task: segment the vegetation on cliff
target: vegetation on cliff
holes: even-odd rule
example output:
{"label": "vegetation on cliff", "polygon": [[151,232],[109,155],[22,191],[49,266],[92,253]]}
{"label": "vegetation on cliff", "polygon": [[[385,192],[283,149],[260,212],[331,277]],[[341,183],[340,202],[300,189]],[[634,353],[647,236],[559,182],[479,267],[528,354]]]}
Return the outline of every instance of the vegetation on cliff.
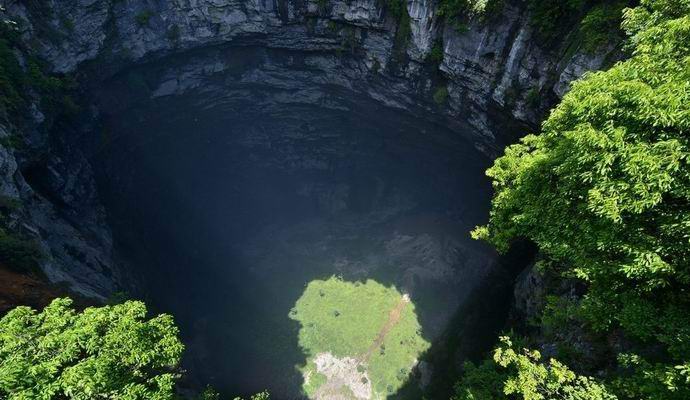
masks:
{"label": "vegetation on cliff", "polygon": [[[570,317],[593,333],[616,343],[618,362],[600,372],[607,389],[582,397],[569,390],[569,398],[606,398],[686,399],[690,397],[690,191],[690,5],[687,0],[644,0],[638,8],[626,10],[623,27],[630,36],[632,57],[607,71],[589,74],[577,82],[545,122],[540,135],[529,135],[508,149],[488,171],[496,191],[492,204],[490,224],[476,229],[473,234],[504,251],[516,238],[527,238],[537,243],[549,260],[545,265],[567,279],[578,280],[587,290],[572,305],[574,311]],[[565,380],[550,381],[547,373],[529,373],[539,365],[529,350],[518,363],[497,362],[502,366],[513,366],[507,370],[498,369],[498,383],[505,381],[504,391],[498,396],[476,397],[476,378],[467,375],[462,382],[458,398],[502,398],[504,394],[517,393],[528,399],[550,398],[553,385],[565,385]],[[546,312],[557,312],[560,307],[549,307]],[[592,382],[587,378],[579,377],[576,382]],[[469,368],[472,373],[489,369]]]}
{"label": "vegetation on cliff", "polygon": [[[547,44],[564,38],[572,32],[576,33],[576,42],[582,46],[585,51],[592,52],[607,44],[619,42],[616,38],[621,32],[619,28],[622,11],[625,7],[636,3],[630,0],[606,1],[602,0],[527,0],[527,4],[530,20],[530,24],[537,38]],[[505,0],[441,0],[439,6],[439,14],[444,17],[450,24],[460,30],[465,30],[465,22],[469,19],[489,20],[501,15],[502,10],[506,4]]]}
{"label": "vegetation on cliff", "polygon": [[17,22],[9,19],[0,19],[0,120],[7,119],[11,114],[13,123],[19,123],[28,111],[32,102],[38,103],[49,121],[57,116],[73,114],[78,108],[68,93],[75,85],[68,77],[50,75],[46,74],[47,67],[20,39]]}
{"label": "vegetation on cliff", "polygon": [[[0,125],[0,146],[10,152],[25,150],[27,130],[23,129],[29,120],[33,120],[36,130],[46,129],[57,121],[71,118],[77,113],[78,107],[69,93],[76,87],[74,81],[66,76],[57,76],[46,73],[48,67],[20,37],[19,23],[0,14]],[[0,264],[17,271],[26,272],[41,276],[39,264],[43,256],[37,243],[31,238],[34,236],[16,223],[16,216],[21,210],[21,201],[16,197],[5,195],[0,195]],[[0,12],[5,12],[1,5]]]}

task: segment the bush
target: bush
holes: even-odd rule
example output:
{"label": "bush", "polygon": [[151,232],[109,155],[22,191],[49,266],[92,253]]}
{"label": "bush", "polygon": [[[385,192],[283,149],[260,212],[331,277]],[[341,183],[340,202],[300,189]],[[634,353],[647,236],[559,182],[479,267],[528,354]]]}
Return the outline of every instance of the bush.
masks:
{"label": "bush", "polygon": [[577,302],[569,298],[560,296],[548,295],[545,299],[545,303],[543,313],[540,324],[546,335],[550,335],[554,333],[565,329],[579,317],[578,312],[579,308]]}
{"label": "bush", "polygon": [[540,92],[538,88],[531,88],[527,93],[525,99],[527,105],[533,109],[534,109],[538,108],[541,103],[541,101]]}
{"label": "bush", "polygon": [[411,37],[410,17],[407,10],[406,3],[404,0],[388,0],[389,8],[397,19],[397,26],[393,51],[394,58],[399,61],[404,59],[406,56],[406,50]]}
{"label": "bush", "polygon": [[[70,115],[79,111],[72,98],[66,94],[73,88],[75,83],[63,76],[52,76],[45,73],[48,67],[37,58],[27,54],[20,45],[18,34],[13,24],[9,24],[5,21],[0,21],[0,115],[10,113],[19,117],[26,113],[31,100],[31,94],[40,95],[42,110],[47,117],[51,118],[57,115]],[[23,54],[25,65],[24,69],[20,64],[15,52]],[[17,123],[20,118],[16,118],[13,122]]]}
{"label": "bush", "polygon": [[524,349],[520,352],[513,350],[510,338],[504,337],[501,340],[501,346],[494,351],[494,360],[499,366],[512,369],[512,374],[505,382],[504,391],[505,395],[519,395],[526,400],[556,399],[573,400],[615,400],[616,396],[612,394],[602,385],[590,377],[578,376],[567,367],[556,360],[550,359],[548,363],[541,363],[541,356],[538,351]]}
{"label": "bush", "polygon": [[460,18],[485,18],[490,17],[500,12],[504,4],[504,0],[441,0],[439,4],[439,15],[444,16],[448,20],[456,20]]}
{"label": "bush", "polygon": [[446,86],[442,86],[442,87],[437,88],[433,95],[433,99],[434,101],[437,105],[441,105],[445,104],[449,96],[449,94],[448,90]]}
{"label": "bush", "polygon": [[594,52],[602,46],[612,42],[611,38],[622,34],[620,27],[623,11],[627,4],[626,0],[610,3],[607,2],[596,6],[591,9],[582,20],[579,28],[582,38],[582,45],[585,50],[590,53]]}
{"label": "bush", "polygon": [[385,0],[385,6],[387,11],[392,15],[393,15],[396,20],[400,20],[404,15],[407,15],[407,4],[405,0]]}
{"label": "bush", "polygon": [[439,65],[443,62],[444,54],[443,44],[440,40],[434,43],[434,44],[427,57],[427,58],[431,63]]}
{"label": "bush", "polygon": [[463,374],[461,379],[455,386],[453,400],[484,400],[499,399],[503,397],[503,387],[508,375],[506,371],[501,369],[496,363],[491,360],[485,360],[478,365],[468,362],[464,363]]}
{"label": "bush", "polygon": [[456,393],[452,400],[494,400],[511,398],[529,400],[561,399],[566,400],[616,400],[615,396],[603,385],[590,377],[580,376],[571,371],[568,367],[553,359],[546,363],[542,362],[540,353],[535,350],[522,349],[516,351],[509,337],[502,337],[500,346],[494,350],[493,360],[483,362],[478,368],[471,364],[466,364],[464,376],[456,388]]}
{"label": "bush", "polygon": [[574,15],[585,6],[587,0],[528,0],[528,8],[531,18],[531,23],[539,37],[544,40],[553,40],[557,38],[560,32],[560,28],[564,26],[564,22]]}
{"label": "bush", "polygon": [[18,112],[25,106],[26,102],[23,96],[25,82],[23,78],[24,73],[15,54],[12,49],[12,37],[15,32],[12,27],[0,20],[0,113],[5,112]]}
{"label": "bush", "polygon": [[34,241],[16,236],[8,233],[4,230],[0,228],[0,263],[16,271],[23,272],[29,272],[36,273],[40,271],[38,263],[42,255],[39,247]]}
{"label": "bush", "polygon": [[147,320],[146,306],[142,302],[129,301],[119,305],[90,308],[78,313],[72,308],[70,299],[63,298],[55,300],[39,313],[27,307],[18,307],[11,311],[0,320],[0,397],[9,400],[32,399],[68,399],[83,400],[100,398],[123,399],[172,399],[174,382],[178,377],[177,369],[183,349],[178,337],[178,330],[169,315],[161,315]]}

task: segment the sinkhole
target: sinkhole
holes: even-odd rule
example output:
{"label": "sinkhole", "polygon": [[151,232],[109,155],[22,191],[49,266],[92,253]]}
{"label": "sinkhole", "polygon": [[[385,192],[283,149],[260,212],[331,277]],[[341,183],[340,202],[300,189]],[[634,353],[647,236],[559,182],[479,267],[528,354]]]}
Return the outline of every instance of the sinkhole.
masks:
{"label": "sinkhole", "polygon": [[[484,172],[491,161],[476,149],[462,130],[396,107],[353,78],[355,68],[336,55],[272,51],[259,48],[228,48],[172,57],[135,66],[106,79],[93,91],[103,119],[90,156],[118,252],[142,283],[136,290],[158,311],[174,314],[187,347],[184,364],[191,388],[208,384],[232,396],[269,390],[274,398],[327,398],[328,387],[306,376],[317,358],[300,338],[305,328],[295,314],[314,285],[334,280],[356,286],[377,285],[413,303],[417,356],[387,378],[396,384],[375,382],[374,390],[390,398],[415,396],[447,368],[443,363],[457,364],[464,357],[486,350],[507,309],[509,289],[499,290],[501,261],[489,246],[472,240],[468,231],[487,220],[491,189]],[[322,362],[344,362],[336,343],[364,330],[350,324],[387,323],[376,317],[375,301],[356,294],[344,301],[341,308],[358,310],[362,319],[328,309],[326,317],[349,323],[328,328],[334,348]],[[371,391],[353,389],[337,395],[360,399]],[[379,81],[376,86],[383,90],[394,85]]]}

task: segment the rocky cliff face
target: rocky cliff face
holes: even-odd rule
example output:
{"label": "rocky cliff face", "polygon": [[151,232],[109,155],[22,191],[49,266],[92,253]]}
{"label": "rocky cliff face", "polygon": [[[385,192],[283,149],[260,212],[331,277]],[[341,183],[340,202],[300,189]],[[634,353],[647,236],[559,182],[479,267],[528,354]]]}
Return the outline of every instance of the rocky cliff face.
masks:
{"label": "rocky cliff face", "polygon": [[[1,122],[0,127],[0,137],[3,141],[0,152],[0,196],[8,207],[4,207],[4,229],[28,238],[38,246],[41,255],[39,261],[42,271],[50,282],[64,282],[75,292],[88,297],[102,297],[123,287],[125,281],[124,270],[113,253],[112,236],[105,219],[105,213],[98,199],[90,165],[81,151],[58,140],[46,141],[46,133],[38,126],[33,124],[21,130],[9,122]],[[27,135],[28,148],[17,149],[10,143],[20,132]]]}
{"label": "rocky cliff face", "polygon": [[[471,139],[485,154],[494,155],[519,132],[535,127],[545,110],[567,91],[568,84],[587,70],[597,69],[616,52],[614,44],[593,55],[582,52],[567,44],[546,49],[536,41],[523,3],[509,0],[501,12],[486,21],[470,21],[467,30],[459,31],[443,23],[434,0],[408,0],[409,20],[396,18],[377,0],[326,1],[280,0],[177,0],[149,1],[85,0],[20,1],[4,0],[5,15],[18,23],[23,39],[48,61],[55,72],[80,74],[94,99],[87,121],[121,116],[141,102],[174,97],[194,91],[206,92],[202,106],[231,109],[248,85],[265,87],[265,94],[256,109],[276,108],[283,104],[302,104],[332,110],[350,110],[357,106],[339,93],[354,93],[405,113],[439,123]],[[98,146],[96,129],[85,123],[79,132],[68,132],[62,140],[49,140],[41,127],[41,111],[35,106],[34,121],[20,133],[42,151],[16,160],[14,150],[2,146],[2,194],[24,203],[12,222],[38,239],[48,256],[42,266],[51,281],[66,281],[86,295],[105,295],[128,283],[112,252],[111,238],[96,192],[88,160]],[[144,76],[145,89],[137,90],[122,85],[131,76]],[[433,48],[440,45],[444,53],[442,62],[428,60]],[[2,136],[18,128],[6,120],[2,127]],[[40,157],[40,167],[35,172],[24,158],[34,161]],[[62,136],[53,129],[51,138]]]}
{"label": "rocky cliff face", "polygon": [[[545,47],[535,35],[522,1],[507,1],[500,14],[481,21],[469,21],[466,29],[460,29],[442,23],[433,0],[408,0],[409,28],[401,26],[378,0],[352,1],[285,1],[172,0],[157,2],[97,0],[70,1],[52,0],[41,5],[27,6],[24,2],[8,1],[7,9],[20,23],[27,37],[36,41],[41,54],[52,63],[56,72],[71,72],[90,59],[108,62],[111,74],[124,66],[150,61],[163,55],[222,45],[246,46],[251,45],[304,52],[331,52],[356,61],[356,66],[341,66],[344,82],[334,83],[350,86],[377,74],[396,81],[388,90],[361,85],[360,90],[393,107],[404,109],[420,105],[420,101],[430,101],[435,90],[446,86],[448,91],[447,104],[425,104],[426,112],[441,114],[451,125],[457,120],[467,121],[474,129],[477,143],[493,154],[500,149],[500,142],[506,135],[497,129],[505,128],[491,119],[497,113],[507,113],[520,122],[535,125],[545,109],[566,92],[570,82],[589,70],[597,69],[616,52],[616,42],[594,54],[581,51],[566,37],[556,46]],[[427,58],[436,44],[442,45],[444,57],[440,66],[441,76],[429,73]],[[536,99],[527,99],[529,92],[538,95]]]}

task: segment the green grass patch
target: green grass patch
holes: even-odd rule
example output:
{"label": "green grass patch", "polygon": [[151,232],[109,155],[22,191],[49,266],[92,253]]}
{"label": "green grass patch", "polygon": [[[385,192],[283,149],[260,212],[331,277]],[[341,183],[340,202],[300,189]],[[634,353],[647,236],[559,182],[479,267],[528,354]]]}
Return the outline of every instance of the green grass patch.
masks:
{"label": "green grass patch", "polygon": [[[290,313],[290,318],[300,322],[299,343],[307,357],[307,363],[302,369],[303,374],[310,377],[302,388],[310,398],[324,385],[328,383],[328,377],[319,371],[314,361],[319,354],[328,353],[340,359],[348,358],[357,360],[357,366],[353,373],[357,380],[370,381],[373,398],[384,397],[396,391],[405,383],[419,355],[430,346],[422,337],[414,306],[411,302],[404,300],[403,295],[393,287],[386,287],[372,280],[364,282],[349,282],[333,277],[327,280],[316,280],[309,283],[306,289]],[[398,309],[399,313],[394,319],[392,311]],[[345,385],[341,388],[345,392],[352,388]]]}
{"label": "green grass patch", "polygon": [[313,361],[310,361],[303,371],[309,371],[308,377],[305,381],[303,387],[304,391],[309,394],[313,394],[323,385],[327,383],[327,377],[324,375],[316,372],[316,366]]}

